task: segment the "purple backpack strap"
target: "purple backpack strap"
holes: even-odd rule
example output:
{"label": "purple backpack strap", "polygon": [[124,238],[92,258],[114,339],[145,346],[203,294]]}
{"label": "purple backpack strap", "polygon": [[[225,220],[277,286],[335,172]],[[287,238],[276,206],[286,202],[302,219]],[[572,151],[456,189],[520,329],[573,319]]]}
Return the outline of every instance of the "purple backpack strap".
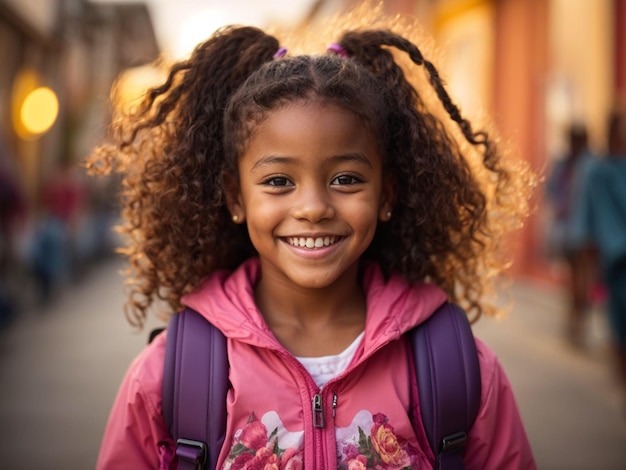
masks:
{"label": "purple backpack strap", "polygon": [[191,309],[187,308],[181,312],[173,315],[167,329],[167,335],[162,394],[163,414],[172,436],[177,442],[178,469],[215,469],[225,437],[226,427],[226,396],[228,388],[228,364],[226,340],[222,333],[198,313]]}
{"label": "purple backpack strap", "polygon": [[411,340],[415,361],[420,405],[423,423],[431,447],[436,457],[435,470],[450,470],[463,469],[463,457],[469,431],[478,413],[481,396],[481,378],[477,351],[474,337],[465,311],[456,304],[445,303],[425,322],[411,331]]}

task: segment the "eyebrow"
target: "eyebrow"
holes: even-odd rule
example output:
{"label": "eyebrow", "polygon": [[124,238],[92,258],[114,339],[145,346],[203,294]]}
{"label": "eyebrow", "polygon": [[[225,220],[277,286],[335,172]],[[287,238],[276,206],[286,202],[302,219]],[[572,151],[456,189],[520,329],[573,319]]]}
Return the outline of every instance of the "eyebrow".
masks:
{"label": "eyebrow", "polygon": [[259,168],[270,165],[275,164],[280,164],[291,163],[294,161],[294,157],[281,156],[269,155],[263,157],[256,161],[252,168],[253,171]]}
{"label": "eyebrow", "polygon": [[[340,163],[347,162],[351,162],[367,166],[373,168],[371,161],[364,154],[357,152],[349,152],[349,153],[331,156],[331,160]],[[296,158],[287,156],[268,155],[261,158],[253,165],[252,170],[255,170],[262,167],[274,164],[285,164],[296,163]]]}
{"label": "eyebrow", "polygon": [[369,158],[365,155],[361,153],[357,152],[350,153],[333,156],[332,160],[340,162],[351,162],[365,165],[371,168],[374,168]]}

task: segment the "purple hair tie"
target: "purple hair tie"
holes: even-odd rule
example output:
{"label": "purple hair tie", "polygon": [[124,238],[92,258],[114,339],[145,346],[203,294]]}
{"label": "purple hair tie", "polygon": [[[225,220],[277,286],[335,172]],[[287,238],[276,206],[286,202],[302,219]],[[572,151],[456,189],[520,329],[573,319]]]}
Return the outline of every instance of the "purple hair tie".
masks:
{"label": "purple hair tie", "polygon": [[277,51],[273,56],[273,59],[277,59],[281,58],[285,56],[288,50],[284,47],[280,47]]}
{"label": "purple hair tie", "polygon": [[350,58],[348,53],[340,44],[336,43],[331,43],[327,48],[327,50],[332,52],[344,59]]}

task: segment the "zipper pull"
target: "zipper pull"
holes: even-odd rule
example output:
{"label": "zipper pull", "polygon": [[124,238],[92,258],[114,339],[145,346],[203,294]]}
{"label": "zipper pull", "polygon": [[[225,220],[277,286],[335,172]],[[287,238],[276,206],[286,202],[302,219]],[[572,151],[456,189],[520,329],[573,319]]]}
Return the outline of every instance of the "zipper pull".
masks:
{"label": "zipper pull", "polygon": [[332,409],[332,417],[335,418],[336,416],[336,410],[337,406],[338,398],[337,394],[333,394]]}
{"label": "zipper pull", "polygon": [[323,404],[321,394],[315,394],[313,398],[312,406],[313,414],[313,424],[315,428],[325,428]]}

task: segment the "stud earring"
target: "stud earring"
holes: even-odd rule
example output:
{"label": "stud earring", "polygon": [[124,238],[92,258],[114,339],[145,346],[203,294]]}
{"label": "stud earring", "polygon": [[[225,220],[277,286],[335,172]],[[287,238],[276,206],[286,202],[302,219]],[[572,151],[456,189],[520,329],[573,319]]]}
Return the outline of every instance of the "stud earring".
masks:
{"label": "stud earring", "polygon": [[232,215],[232,221],[236,223],[238,222],[239,218],[239,216],[237,215]]}
{"label": "stud earring", "polygon": [[388,219],[391,219],[392,215],[392,212],[391,211],[387,211],[386,215]]}

